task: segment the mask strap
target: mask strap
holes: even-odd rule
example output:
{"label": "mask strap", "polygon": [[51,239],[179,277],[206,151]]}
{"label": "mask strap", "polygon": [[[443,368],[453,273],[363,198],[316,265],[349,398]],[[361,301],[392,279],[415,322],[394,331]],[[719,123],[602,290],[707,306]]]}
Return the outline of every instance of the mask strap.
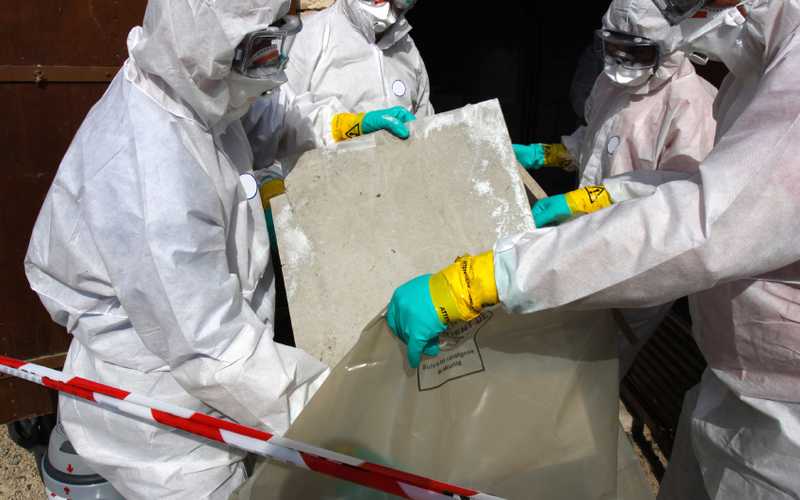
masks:
{"label": "mask strap", "polygon": [[[746,20],[741,14],[736,7],[731,7],[720,13],[703,25],[699,27],[696,31],[690,34],[684,41],[685,44],[690,44],[714,30],[725,24],[736,26],[743,24]],[[728,19],[733,22],[729,24]],[[735,18],[731,19],[732,14]]]}

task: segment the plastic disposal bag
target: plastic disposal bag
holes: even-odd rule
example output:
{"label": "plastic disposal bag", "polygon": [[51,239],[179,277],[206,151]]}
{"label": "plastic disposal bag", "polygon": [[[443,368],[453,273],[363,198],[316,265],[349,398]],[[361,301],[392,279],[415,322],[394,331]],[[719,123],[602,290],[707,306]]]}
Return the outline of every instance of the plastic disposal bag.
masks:
{"label": "plastic disposal bag", "polygon": [[[287,433],[288,437],[400,469],[512,499],[616,499],[618,422],[615,326],[610,314],[593,312],[553,312],[519,316],[496,307],[468,324],[456,325],[443,335],[444,354],[424,360],[418,370],[411,369],[405,358],[405,346],[394,337],[381,316],[367,326],[355,347],[349,352]],[[265,462],[258,465],[254,475],[233,497],[241,499],[375,499],[391,497],[379,492],[278,463]]]}
{"label": "plastic disposal bag", "polygon": [[[410,369],[403,344],[391,334],[382,317],[371,320],[387,303],[395,287],[418,274],[444,267],[462,252],[484,252],[499,237],[534,228],[531,214],[499,103],[494,100],[414,121],[410,138],[403,142],[380,132],[349,141],[333,149],[313,150],[302,155],[286,181],[287,193],[271,202],[297,345],[336,367],[288,432],[287,437],[421,475],[513,499],[609,500],[623,498],[617,491],[618,398],[615,327],[609,313],[556,311],[526,316],[512,316],[495,307],[468,324],[455,325],[443,337],[443,352],[435,358],[425,358],[419,369]],[[383,499],[387,495],[279,463],[263,462],[233,497],[240,499]],[[622,468],[635,480],[638,466],[628,447]]]}

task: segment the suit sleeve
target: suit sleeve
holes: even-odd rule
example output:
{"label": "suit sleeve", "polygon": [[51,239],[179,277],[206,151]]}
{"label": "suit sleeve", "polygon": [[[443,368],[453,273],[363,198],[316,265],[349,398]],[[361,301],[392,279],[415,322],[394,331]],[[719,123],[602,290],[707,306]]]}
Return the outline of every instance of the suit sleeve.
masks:
{"label": "suit sleeve", "polygon": [[795,240],[800,231],[800,169],[796,168],[800,152],[800,101],[794,82],[800,68],[797,49],[786,51],[763,77],[753,98],[719,140],[711,154],[701,163],[698,173],[689,178],[663,184],[649,196],[616,205],[555,228],[545,228],[499,241],[495,246],[495,271],[500,299],[510,310],[531,312],[560,306],[594,308],[655,305],[732,280],[757,276],[800,260],[800,247]]}
{"label": "suit sleeve", "polygon": [[[262,321],[253,309],[243,289],[236,266],[247,264],[231,259],[231,245],[248,245],[245,241],[232,241],[221,195],[230,189],[217,184],[209,173],[231,167],[219,163],[213,141],[191,140],[192,148],[187,148],[185,135],[200,134],[196,129],[174,134],[174,125],[151,120],[135,125],[136,164],[112,162],[87,183],[84,204],[92,234],[121,304],[146,347],[167,363],[173,376],[188,393],[224,414],[240,422],[283,432],[327,374],[326,368],[305,352],[274,343],[272,321]],[[209,159],[206,165],[197,161],[197,153]]]}

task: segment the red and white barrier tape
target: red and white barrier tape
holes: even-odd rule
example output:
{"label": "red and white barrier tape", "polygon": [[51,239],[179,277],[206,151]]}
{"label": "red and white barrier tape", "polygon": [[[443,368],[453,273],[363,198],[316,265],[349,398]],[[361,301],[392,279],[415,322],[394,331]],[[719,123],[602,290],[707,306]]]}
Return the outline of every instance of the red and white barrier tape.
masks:
{"label": "red and white barrier tape", "polygon": [[271,434],[267,432],[210,416],[79,377],[69,377],[62,372],[0,355],[0,372],[60,391],[137,418],[158,423],[259,455],[408,499],[419,500],[473,499],[480,500],[502,500],[497,497],[364,461],[360,459]]}

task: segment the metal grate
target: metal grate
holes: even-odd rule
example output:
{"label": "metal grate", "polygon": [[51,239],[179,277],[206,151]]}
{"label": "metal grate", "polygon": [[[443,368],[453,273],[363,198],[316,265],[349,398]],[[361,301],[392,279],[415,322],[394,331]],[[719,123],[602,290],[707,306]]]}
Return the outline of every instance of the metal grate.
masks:
{"label": "metal grate", "polygon": [[651,339],[643,347],[630,370],[623,380],[620,389],[620,396],[633,418],[633,437],[647,459],[659,481],[663,477],[664,467],[651,442],[644,436],[644,425],[650,430],[653,440],[666,457],[670,455],[685,393],[699,382],[706,365],[705,361],[691,334],[691,326],[673,310],[667,316]]}

